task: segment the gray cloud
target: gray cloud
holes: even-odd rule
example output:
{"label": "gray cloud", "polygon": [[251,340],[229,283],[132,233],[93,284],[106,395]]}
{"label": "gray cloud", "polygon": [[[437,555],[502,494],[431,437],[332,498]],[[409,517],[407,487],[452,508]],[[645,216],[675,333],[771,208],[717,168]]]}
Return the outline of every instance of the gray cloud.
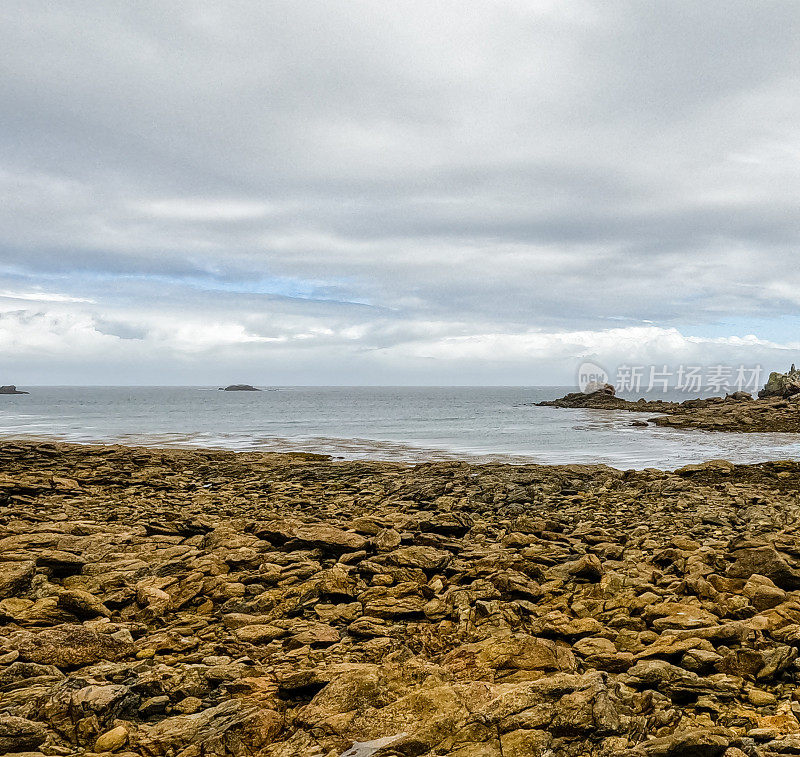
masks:
{"label": "gray cloud", "polygon": [[[798,193],[800,56],[796,55],[800,20],[794,2],[577,2],[368,2],[364,0],[115,2],[13,0],[0,7],[0,98],[0,291],[44,294],[40,304],[0,297],[0,312],[11,325],[0,348],[35,378],[37,360],[54,359],[53,345],[70,341],[91,374],[112,349],[117,364],[153,381],[182,378],[180,362],[209,349],[223,351],[232,366],[283,360],[286,380],[307,379],[312,353],[320,370],[343,380],[491,379],[491,362],[458,340],[471,337],[514,352],[519,367],[495,380],[524,377],[526,361],[547,363],[546,349],[534,360],[527,346],[530,334],[592,333],[596,350],[608,349],[607,329],[654,324],[668,354],[674,328],[685,338],[768,332],[775,361],[783,360],[800,302]],[[549,339],[553,364],[592,349],[588,340]],[[756,348],[730,339],[719,348],[732,360]]]}

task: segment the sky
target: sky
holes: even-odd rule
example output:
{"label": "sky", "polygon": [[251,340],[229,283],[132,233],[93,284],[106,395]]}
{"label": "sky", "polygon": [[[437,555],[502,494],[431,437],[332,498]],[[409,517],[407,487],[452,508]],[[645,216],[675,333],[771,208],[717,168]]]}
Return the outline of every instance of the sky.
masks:
{"label": "sky", "polygon": [[800,129],[800,16],[795,2],[736,0],[650,2],[527,0],[380,0],[47,1],[4,0],[0,16],[0,383],[83,384],[570,384],[580,363],[591,360],[613,372],[618,365],[761,365],[773,371],[800,361]]}

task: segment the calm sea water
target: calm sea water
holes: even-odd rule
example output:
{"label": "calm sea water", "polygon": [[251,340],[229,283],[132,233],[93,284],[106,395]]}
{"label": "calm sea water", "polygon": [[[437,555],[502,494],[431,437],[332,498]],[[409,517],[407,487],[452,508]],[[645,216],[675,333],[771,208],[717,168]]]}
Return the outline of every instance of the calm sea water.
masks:
{"label": "calm sea water", "polygon": [[0,396],[0,435],[7,438],[32,437],[80,442],[113,442],[159,446],[208,447],[242,450],[310,451],[348,458],[414,461],[457,458],[490,461],[557,463],[604,463],[621,468],[672,468],[716,457],[744,463],[800,457],[800,434],[734,434],[631,427],[630,422],[643,415],[620,411],[572,410],[536,407],[532,403],[564,395],[569,387],[401,387],[278,387],[259,392],[222,392],[210,387],[35,387],[25,396]]}

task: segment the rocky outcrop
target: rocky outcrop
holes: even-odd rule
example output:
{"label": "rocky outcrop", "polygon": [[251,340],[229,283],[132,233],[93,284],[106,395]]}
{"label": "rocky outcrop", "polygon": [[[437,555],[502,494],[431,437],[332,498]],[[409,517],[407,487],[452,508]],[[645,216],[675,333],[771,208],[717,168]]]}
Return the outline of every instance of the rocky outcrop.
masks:
{"label": "rocky outcrop", "polygon": [[619,471],[603,466],[535,466],[337,462],[310,456],[0,442],[0,753],[234,757],[388,757],[392,755],[479,757],[673,757],[705,755],[763,757],[800,753],[799,663],[800,641],[800,463],[782,461],[742,467],[719,461],[668,471]]}
{"label": "rocky outcrop", "polygon": [[14,385],[5,385],[0,387],[0,394],[23,395],[30,394],[26,391],[17,390],[17,387]]}
{"label": "rocky outcrop", "polygon": [[650,423],[660,426],[711,431],[746,432],[771,432],[800,433],[800,394],[792,395],[788,400],[781,397],[769,397],[755,400],[746,392],[736,392],[723,397],[687,400],[680,403],[675,402],[638,400],[630,401],[599,391],[591,394],[579,393],[570,393],[559,399],[535,403],[539,406],[584,409],[619,410],[643,413],[656,413],[660,415],[636,423],[643,425]]}
{"label": "rocky outcrop", "polygon": [[233,385],[229,385],[223,388],[220,388],[221,391],[247,391],[252,392],[261,391],[261,390],[253,386],[246,384],[235,384]]}
{"label": "rocky outcrop", "polygon": [[549,406],[565,408],[623,409],[630,409],[631,402],[615,396],[614,392],[599,389],[593,392],[578,392],[570,393],[559,399],[535,403],[539,406]]}
{"label": "rocky outcrop", "polygon": [[758,394],[759,398],[788,398],[800,394],[800,370],[799,372],[793,363],[789,371],[783,374],[778,372],[772,372],[767,382],[764,387]]}

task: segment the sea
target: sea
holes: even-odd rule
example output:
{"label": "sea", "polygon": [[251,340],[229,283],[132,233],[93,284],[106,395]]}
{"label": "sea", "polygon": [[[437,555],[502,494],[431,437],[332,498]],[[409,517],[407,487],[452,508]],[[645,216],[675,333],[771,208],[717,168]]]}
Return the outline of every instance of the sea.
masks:
{"label": "sea", "polygon": [[[567,464],[601,463],[623,469],[670,468],[721,458],[742,464],[779,459],[800,459],[800,435],[771,433],[746,434],[631,426],[632,421],[652,417],[653,413],[538,407],[534,403],[562,396],[574,387],[265,387],[259,392],[224,392],[215,387],[69,387],[28,387],[29,395],[0,395],[0,437],[169,447],[323,453],[338,459],[375,459],[416,463],[437,460],[465,460],[476,463],[485,462]],[[687,395],[659,394],[648,399],[687,399]]]}

